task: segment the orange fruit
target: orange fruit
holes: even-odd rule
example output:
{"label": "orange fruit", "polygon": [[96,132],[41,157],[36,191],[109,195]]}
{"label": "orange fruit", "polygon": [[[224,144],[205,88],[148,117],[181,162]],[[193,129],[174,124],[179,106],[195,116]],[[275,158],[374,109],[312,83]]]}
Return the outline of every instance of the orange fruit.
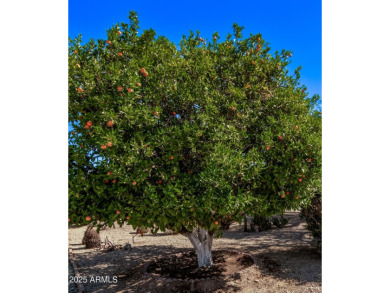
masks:
{"label": "orange fruit", "polygon": [[115,183],[116,181],[116,179],[112,180],[112,183]]}
{"label": "orange fruit", "polygon": [[92,126],[94,124],[90,121],[88,121],[87,124],[88,126]]}
{"label": "orange fruit", "polygon": [[141,68],[140,71],[143,75],[146,71],[144,68]]}
{"label": "orange fruit", "polygon": [[127,89],[129,93],[132,93],[134,91],[130,88]]}
{"label": "orange fruit", "polygon": [[162,180],[158,180],[158,184],[162,184]]}
{"label": "orange fruit", "polygon": [[117,209],[116,214],[120,214],[120,210],[119,212]]}
{"label": "orange fruit", "polygon": [[108,147],[112,147],[113,145],[113,143],[112,142],[108,142],[107,145]]}
{"label": "orange fruit", "polygon": [[175,158],[172,156],[169,158],[172,160]]}
{"label": "orange fruit", "polygon": [[311,162],[311,158],[310,159],[309,157],[308,162]]}
{"label": "orange fruit", "polygon": [[260,37],[258,37],[257,40],[257,42],[260,42]]}
{"label": "orange fruit", "polygon": [[297,130],[298,128],[298,126],[296,124],[294,128]]}
{"label": "orange fruit", "polygon": [[150,146],[147,144],[144,146],[147,148]]}
{"label": "orange fruit", "polygon": [[105,124],[109,127],[112,127],[114,123],[112,120],[110,120]]}
{"label": "orange fruit", "polygon": [[299,182],[302,182],[302,180],[303,179],[299,178]]}
{"label": "orange fruit", "polygon": [[118,86],[117,90],[120,91],[124,90],[123,89],[121,86]]}
{"label": "orange fruit", "polygon": [[250,63],[253,65],[255,65],[255,62],[253,61]]}
{"label": "orange fruit", "polygon": [[231,110],[234,111],[235,111],[235,107],[233,106],[231,106]]}
{"label": "orange fruit", "polygon": [[280,68],[278,64],[276,67],[276,69],[279,69]]}
{"label": "orange fruit", "polygon": [[194,172],[191,170],[188,172],[191,174]]}
{"label": "orange fruit", "polygon": [[68,222],[70,222],[70,218],[68,218]]}
{"label": "orange fruit", "polygon": [[110,182],[109,179],[106,179],[105,182],[107,184]]}
{"label": "orange fruit", "polygon": [[142,85],[139,83],[136,84],[138,88],[139,87]]}
{"label": "orange fruit", "polygon": [[292,57],[292,54],[290,52],[289,57]]}
{"label": "orange fruit", "polygon": [[128,216],[125,218],[128,220],[131,218]]}
{"label": "orange fruit", "polygon": [[102,144],[104,145],[101,145],[101,149],[106,149],[106,145]]}
{"label": "orange fruit", "polygon": [[248,84],[246,87],[248,89],[252,87]]}
{"label": "orange fruit", "polygon": [[117,35],[121,35],[122,33],[119,31],[117,31]]}
{"label": "orange fruit", "polygon": [[108,173],[107,171],[107,174],[108,176],[112,174],[113,173],[109,171]]}
{"label": "orange fruit", "polygon": [[80,87],[76,90],[80,93],[84,92],[82,91],[84,90]]}
{"label": "orange fruit", "polygon": [[121,57],[124,55],[120,52],[118,52],[118,56]]}
{"label": "orange fruit", "polygon": [[148,77],[149,74],[146,72],[143,74],[145,77]]}
{"label": "orange fruit", "polygon": [[284,198],[286,196],[283,194],[282,193],[281,198]]}
{"label": "orange fruit", "polygon": [[268,146],[267,144],[266,149],[269,150],[270,148],[269,144]]}
{"label": "orange fruit", "polygon": [[289,195],[291,193],[288,191],[287,190],[286,195]]}
{"label": "orange fruit", "polygon": [[217,221],[215,221],[215,225],[218,225],[220,223]]}
{"label": "orange fruit", "polygon": [[110,45],[112,44],[110,40],[106,40],[106,42],[109,46]]}
{"label": "orange fruit", "polygon": [[85,221],[91,221],[92,218],[89,216],[88,215],[85,219],[87,220]]}
{"label": "orange fruit", "polygon": [[298,199],[300,197],[296,196],[295,199]]}
{"label": "orange fruit", "polygon": [[279,136],[279,140],[282,140],[284,138],[281,136]]}
{"label": "orange fruit", "polygon": [[134,181],[132,183],[133,187],[134,186],[138,183]]}
{"label": "orange fruit", "polygon": [[172,114],[174,117],[177,113],[176,112],[172,112]]}
{"label": "orange fruit", "polygon": [[89,125],[85,125],[85,129],[89,129],[91,127]]}

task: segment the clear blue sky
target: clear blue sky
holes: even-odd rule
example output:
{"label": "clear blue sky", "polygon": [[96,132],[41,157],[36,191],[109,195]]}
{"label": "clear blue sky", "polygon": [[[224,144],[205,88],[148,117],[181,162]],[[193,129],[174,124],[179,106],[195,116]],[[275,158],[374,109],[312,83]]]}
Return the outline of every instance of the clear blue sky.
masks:
{"label": "clear blue sky", "polygon": [[164,35],[174,42],[178,44],[183,34],[187,35],[190,30],[199,31],[203,37],[210,39],[212,34],[217,31],[223,36],[232,31],[232,24],[235,22],[245,27],[244,36],[248,36],[251,33],[261,33],[264,39],[270,43],[272,51],[286,49],[293,51],[292,63],[290,67],[290,72],[301,64],[302,68],[301,75],[301,82],[307,86],[309,95],[318,94],[322,96],[321,73],[322,69],[321,60],[321,0],[262,0],[242,2],[229,0],[221,1],[163,1],[119,0],[106,1],[94,0],[85,0],[81,1],[69,0],[69,37],[74,38],[79,34],[83,35],[83,40],[105,38],[107,29],[117,22],[128,22],[128,14],[131,9],[138,13],[141,30],[152,28],[160,35]]}

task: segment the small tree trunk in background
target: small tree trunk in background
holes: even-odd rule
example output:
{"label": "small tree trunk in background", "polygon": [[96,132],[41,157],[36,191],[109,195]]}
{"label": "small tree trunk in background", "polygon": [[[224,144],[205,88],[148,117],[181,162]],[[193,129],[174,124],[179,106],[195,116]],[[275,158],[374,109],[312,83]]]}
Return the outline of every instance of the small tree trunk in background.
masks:
{"label": "small tree trunk in background", "polygon": [[247,223],[247,217],[245,214],[244,219],[244,232],[248,232]]}
{"label": "small tree trunk in background", "polygon": [[195,249],[198,259],[198,267],[206,267],[213,266],[212,255],[211,249],[212,249],[213,236],[213,232],[210,232],[203,228],[198,227],[191,232],[183,234],[188,237]]}

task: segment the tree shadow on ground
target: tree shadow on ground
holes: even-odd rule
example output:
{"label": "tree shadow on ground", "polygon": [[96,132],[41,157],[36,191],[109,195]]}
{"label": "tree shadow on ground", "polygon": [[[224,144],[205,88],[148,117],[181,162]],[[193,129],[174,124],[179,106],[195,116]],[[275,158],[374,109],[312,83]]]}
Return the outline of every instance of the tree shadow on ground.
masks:
{"label": "tree shadow on ground", "polygon": [[303,284],[311,282],[321,282],[322,276],[321,266],[322,261],[322,257],[315,247],[309,247],[304,246],[300,247],[294,247],[283,250],[277,250],[275,251],[271,250],[263,253],[253,254],[259,261],[260,270],[272,275],[277,278],[284,279],[291,279],[299,282],[299,284]]}
{"label": "tree shadow on ground", "polygon": [[[164,280],[154,278],[149,275],[144,275],[143,270],[146,263],[158,257],[168,257],[178,253],[193,253],[193,249],[183,248],[175,248],[171,246],[159,245],[161,246],[145,246],[135,247],[130,250],[117,250],[107,253],[97,250],[89,250],[85,252],[78,252],[75,256],[77,265],[82,276],[86,276],[89,282],[83,284],[87,292],[109,293],[114,292],[187,292],[191,289],[191,283],[179,280],[170,281],[169,278]],[[107,276],[112,280],[115,275],[117,278],[117,283],[102,283],[90,282],[92,276]],[[235,286],[228,285],[226,280],[222,279],[215,284],[218,288],[231,288],[228,290],[233,290]],[[223,271],[214,272],[215,277]],[[210,287],[206,283],[205,287]],[[201,286],[202,280],[198,286]],[[201,291],[194,292],[203,292],[203,288]]]}

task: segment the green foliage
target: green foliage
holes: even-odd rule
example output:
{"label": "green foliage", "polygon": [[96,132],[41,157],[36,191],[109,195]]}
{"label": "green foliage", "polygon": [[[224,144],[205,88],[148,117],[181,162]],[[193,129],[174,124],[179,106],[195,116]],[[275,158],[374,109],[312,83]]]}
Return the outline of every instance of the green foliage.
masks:
{"label": "green foliage", "polygon": [[322,242],[322,196],[319,191],[311,200],[310,204],[302,208],[300,213],[300,217],[306,220],[308,230],[310,230],[313,236],[317,241],[317,247],[321,252]]}
{"label": "green foliage", "polygon": [[270,48],[259,33],[243,39],[241,26],[234,25],[234,41],[231,34],[222,42],[216,32],[211,41],[204,40],[199,33],[191,32],[181,40],[179,48],[165,37],[159,36],[151,29],[139,33],[137,14],[130,12],[130,24],[115,25],[107,31],[107,40],[93,40],[81,45],[81,36],[69,42],[69,121],[73,129],[69,134],[69,223],[78,225],[87,224],[90,216],[93,224],[104,223],[111,225],[115,222],[148,227],[153,232],[168,229],[179,231],[191,230],[198,225],[213,231],[219,231],[222,219],[242,220],[244,214],[276,214],[288,209],[298,209],[302,202],[308,202],[313,194],[312,188],[321,177],[321,116],[313,108],[319,96],[308,98],[299,82],[299,68],[292,76],[288,72],[290,50],[269,54]]}

